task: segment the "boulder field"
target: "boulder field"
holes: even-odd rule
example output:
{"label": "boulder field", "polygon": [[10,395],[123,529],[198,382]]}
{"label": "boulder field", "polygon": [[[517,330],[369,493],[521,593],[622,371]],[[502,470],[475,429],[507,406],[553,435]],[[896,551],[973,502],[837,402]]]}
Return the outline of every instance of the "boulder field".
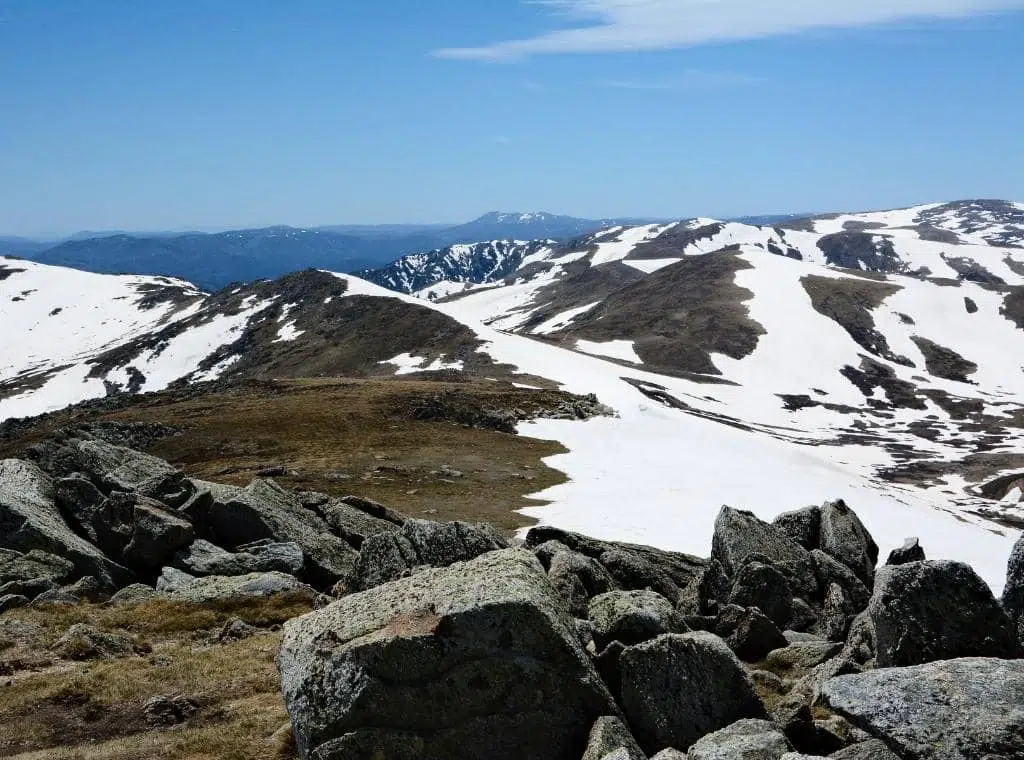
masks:
{"label": "boulder field", "polygon": [[[797,760],[824,756],[846,760],[1008,760],[1024,758],[1024,538],[1008,559],[1007,583],[1000,600],[967,564],[930,559],[914,539],[899,547],[879,547],[851,507],[838,500],[789,512],[768,523],[748,512],[722,507],[707,559],[539,527],[515,541],[486,525],[421,521],[361,498],[289,491],[264,478],[240,488],[190,479],[167,463],[124,445],[125,431],[94,427],[70,430],[33,447],[25,458],[0,461],[0,612],[25,605],[129,602],[162,597],[199,605],[240,597],[301,593],[316,601],[317,610],[286,622],[277,664],[298,754],[304,760],[535,758],[539,760]],[[114,653],[136,645],[82,629],[68,632],[69,649]]]}

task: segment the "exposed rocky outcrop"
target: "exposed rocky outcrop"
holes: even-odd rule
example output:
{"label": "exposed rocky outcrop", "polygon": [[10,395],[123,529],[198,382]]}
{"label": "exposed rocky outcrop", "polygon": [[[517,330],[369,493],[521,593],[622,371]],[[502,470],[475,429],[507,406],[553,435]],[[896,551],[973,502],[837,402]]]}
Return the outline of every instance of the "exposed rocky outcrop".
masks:
{"label": "exposed rocky outcrop", "polygon": [[950,660],[905,668],[885,668],[862,674],[842,676],[828,681],[821,688],[821,699],[831,708],[882,740],[901,757],[916,760],[979,760],[983,758],[1024,758],[1024,661],[976,658]]}
{"label": "exposed rocky outcrop", "polygon": [[703,736],[745,718],[765,718],[767,713],[741,663],[720,638],[706,631],[684,634],[667,634],[645,643],[626,648],[620,656],[621,702],[628,721],[638,741],[649,755],[669,747],[685,750]]}
{"label": "exposed rocky outcrop", "polygon": [[666,633],[685,633],[690,629],[671,603],[657,592],[646,591],[613,591],[594,597],[589,603],[588,616],[593,625],[593,635],[596,646],[600,651],[614,640],[628,646],[641,643]]}
{"label": "exposed rocky outcrop", "polygon": [[964,657],[1017,657],[1020,651],[1012,622],[994,598],[990,589],[968,565],[948,561],[926,561],[880,568],[867,613],[874,633],[877,667],[898,667]]}
{"label": "exposed rocky outcrop", "polygon": [[571,622],[534,556],[522,550],[503,550],[443,569],[432,569],[345,598],[324,609],[288,623],[279,657],[283,689],[301,754],[307,758],[489,758],[565,758],[583,756],[595,719],[620,713],[578,643]]}

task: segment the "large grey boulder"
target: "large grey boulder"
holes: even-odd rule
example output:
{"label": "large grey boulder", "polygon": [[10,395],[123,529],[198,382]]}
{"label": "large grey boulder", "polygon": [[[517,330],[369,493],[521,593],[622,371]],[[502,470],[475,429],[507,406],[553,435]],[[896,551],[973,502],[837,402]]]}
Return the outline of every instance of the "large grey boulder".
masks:
{"label": "large grey boulder", "polygon": [[743,667],[724,641],[707,631],[683,634],[665,634],[651,641],[624,649],[618,661],[622,706],[634,735],[647,753],[652,754],[668,747],[685,750],[703,736],[745,718],[766,718],[766,711]]}
{"label": "large grey boulder", "polygon": [[78,623],[73,625],[51,647],[63,658],[75,660],[101,660],[112,659],[151,652],[151,647],[134,636],[122,633],[103,632],[90,625]]}
{"label": "large grey boulder", "polygon": [[359,549],[366,538],[380,533],[397,531],[401,524],[374,515],[341,499],[335,499],[315,509],[320,514],[333,532],[355,548]]}
{"label": "large grey boulder", "polygon": [[423,520],[408,519],[398,531],[379,533],[366,539],[362,544],[354,570],[353,585],[355,590],[366,590],[406,576],[415,570],[430,567],[444,567],[457,562],[467,561],[488,552],[508,548],[508,542],[490,526],[458,522],[441,523]]}
{"label": "large grey boulder", "polygon": [[661,594],[672,601],[676,601],[681,590],[689,584],[695,575],[707,563],[703,559],[682,553],[666,551],[651,547],[619,542],[603,541],[549,526],[537,526],[527,533],[525,544],[528,548],[535,548],[549,541],[557,541],[572,550],[597,560],[606,568],[622,589],[639,590],[648,588]]}
{"label": "large grey boulder", "polygon": [[269,480],[255,480],[244,488],[197,481],[198,494],[207,494],[205,499],[199,498],[191,513],[199,536],[218,546],[235,547],[263,540],[295,543],[301,547],[304,555],[304,578],[319,587],[328,587],[352,574],[359,553],[341,538],[332,533],[328,524],[311,510],[305,508],[296,496]]}
{"label": "large grey boulder", "polygon": [[772,525],[782,530],[795,541],[809,551],[819,548],[821,525],[821,508],[816,505],[780,514],[772,521]]}
{"label": "large grey boulder", "polygon": [[772,723],[766,720],[744,719],[703,737],[690,747],[687,756],[688,760],[778,760],[792,748],[785,735]]}
{"label": "large grey boulder", "polygon": [[618,716],[603,716],[596,721],[591,731],[587,747],[581,760],[605,760],[614,753],[617,760],[621,755],[621,760],[646,760],[644,753],[627,727]]}
{"label": "large grey boulder", "polygon": [[949,561],[925,561],[880,568],[867,612],[874,634],[876,666],[881,667],[916,665],[933,661],[963,657],[1017,657],[1020,651],[1012,622],[996,600],[987,584],[966,564]]}
{"label": "large grey boulder", "polygon": [[721,611],[715,621],[714,632],[723,638],[733,652],[744,662],[757,662],[774,650],[787,645],[787,641],[777,626],[756,607],[745,608],[730,604]]}
{"label": "large grey boulder", "polygon": [[926,557],[924,550],[921,546],[918,538],[912,537],[906,539],[902,545],[892,550],[889,555],[886,562],[887,565],[898,565],[918,561],[924,561]]}
{"label": "large grey boulder", "polygon": [[716,615],[722,606],[727,603],[731,590],[731,583],[722,566],[717,560],[711,559],[706,566],[697,572],[689,584],[683,589],[678,601],[678,606],[681,612],[688,615]]}
{"label": "large grey boulder", "polygon": [[1024,661],[977,658],[968,658],[936,662],[912,667],[888,668],[830,679],[821,686],[820,695],[825,704],[860,728],[881,739],[901,757],[917,760],[980,760],[984,758],[1010,759],[1024,757]]}
{"label": "large grey boulder", "polygon": [[806,599],[814,598],[818,593],[818,587],[810,552],[791,538],[786,532],[757,518],[753,513],[723,507],[715,522],[711,556],[719,562],[729,577],[734,578],[749,561],[756,561],[770,565],[785,575],[791,586],[794,596]]}
{"label": "large grey boulder", "polygon": [[821,509],[820,548],[850,568],[867,586],[872,584],[880,550],[866,528],[851,508],[842,500],[824,503]]}
{"label": "large grey boulder", "polygon": [[284,696],[302,759],[355,760],[385,757],[391,760],[440,760],[450,758],[564,760],[581,757],[596,719],[621,714],[578,642],[574,628],[536,558],[529,551],[512,549],[488,553],[468,562],[429,570],[344,598],[330,606],[286,623],[278,661]]}
{"label": "large grey boulder", "polygon": [[108,586],[121,585],[133,579],[132,573],[109,559],[96,547],[74,533],[64,520],[54,502],[53,480],[36,465],[22,460],[9,459],[0,461],[0,547],[24,553],[38,550],[65,558],[73,564],[75,576],[92,575]]}
{"label": "large grey boulder", "polygon": [[219,575],[228,576],[277,571],[296,576],[300,575],[304,565],[304,557],[300,545],[290,542],[282,543],[267,541],[244,546],[245,551],[229,552],[203,539],[198,539],[174,555],[172,566],[178,569],[196,576]]}
{"label": "large grey boulder", "polygon": [[45,591],[57,588],[70,578],[74,571],[74,566],[70,561],[49,553],[38,550],[33,550],[23,554],[12,550],[0,549],[0,595],[15,594],[33,597]]}
{"label": "large grey boulder", "polygon": [[135,497],[132,506],[132,518],[128,542],[121,553],[124,563],[131,567],[152,571],[159,570],[178,550],[192,543],[195,534],[191,523],[165,510],[160,503],[147,497]]}
{"label": "large grey boulder", "polygon": [[1024,645],[1024,534],[1015,544],[1011,552],[1008,563],[1006,582],[1002,596],[1002,605],[1011,618],[1016,628],[1019,641]]}
{"label": "large grey boulder", "polygon": [[754,607],[761,610],[776,626],[783,630],[790,623],[793,616],[792,601],[794,596],[792,588],[785,575],[772,566],[756,561],[751,561],[741,567],[735,576],[728,600],[730,605],[736,605],[742,607]]}
{"label": "large grey boulder", "polygon": [[179,472],[166,461],[134,449],[116,445],[93,437],[71,437],[63,441],[50,441],[29,451],[42,467],[56,477],[68,477],[75,473],[83,473],[105,493],[112,491],[139,491],[145,488],[152,488],[168,479],[181,479]]}
{"label": "large grey boulder", "polygon": [[570,612],[576,617],[586,617],[589,602],[592,597],[618,589],[618,585],[605,568],[595,559],[563,547],[553,553],[548,564],[548,579],[563,600]]}
{"label": "large grey boulder", "polygon": [[173,600],[197,605],[215,602],[241,599],[266,597],[284,593],[296,594],[313,599],[318,595],[314,589],[291,576],[276,572],[251,574],[238,576],[208,576],[195,578],[166,567],[157,584],[157,590],[160,596]]}
{"label": "large grey boulder", "polygon": [[599,595],[590,600],[587,617],[594,623],[593,634],[597,650],[602,650],[612,641],[618,641],[628,646],[646,641],[666,633],[684,633],[689,631],[689,627],[670,601],[653,591],[623,591],[619,590]]}

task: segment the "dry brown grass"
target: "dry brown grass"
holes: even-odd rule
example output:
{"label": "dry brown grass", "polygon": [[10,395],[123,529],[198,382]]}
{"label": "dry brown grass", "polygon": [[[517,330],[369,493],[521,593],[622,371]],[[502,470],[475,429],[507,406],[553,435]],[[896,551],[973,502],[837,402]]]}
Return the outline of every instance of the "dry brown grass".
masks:
{"label": "dry brown grass", "polygon": [[[199,478],[244,485],[267,465],[282,465],[298,474],[276,478],[285,487],[314,490],[337,495],[356,494],[383,502],[407,514],[431,519],[485,521],[510,530],[532,523],[514,511],[536,503],[523,497],[564,481],[564,475],[544,465],[541,458],[564,452],[560,444],[440,421],[419,421],[412,416],[420,399],[455,390],[469,407],[492,409],[552,407],[565,398],[563,393],[515,388],[508,383],[483,381],[455,382],[386,379],[378,380],[320,379],[285,381],[236,389],[191,399],[163,393],[140,398],[121,411],[101,413],[77,410],[56,416],[18,438],[0,442],[0,457],[16,455],[52,430],[65,425],[108,420],[160,422],[183,430],[182,435],[155,442],[149,450]],[[460,479],[436,474],[444,464],[464,474]]]}
{"label": "dry brown grass", "polygon": [[[296,597],[284,596],[199,607],[161,600],[120,607],[90,605],[14,610],[0,619],[14,644],[0,655],[0,663],[6,663],[8,676],[0,695],[0,757],[132,760],[147,758],[264,758],[295,757],[293,752],[269,742],[271,735],[287,721],[274,659],[280,640],[277,624],[310,610],[309,602]],[[58,659],[49,647],[74,623],[86,623],[106,632],[131,632],[154,641],[151,654],[94,662],[72,662]],[[155,695],[184,695],[199,704],[199,711],[184,723],[171,728],[154,728],[147,723],[142,704]],[[265,628],[260,633],[242,641],[218,643],[215,635],[223,623],[234,616]]]}

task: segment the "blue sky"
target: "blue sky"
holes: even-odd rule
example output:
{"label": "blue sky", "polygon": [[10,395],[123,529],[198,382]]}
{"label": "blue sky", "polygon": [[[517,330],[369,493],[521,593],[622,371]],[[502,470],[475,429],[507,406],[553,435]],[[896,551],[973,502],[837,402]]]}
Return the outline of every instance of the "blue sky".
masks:
{"label": "blue sky", "polygon": [[0,0],[0,233],[47,236],[87,229],[166,229],[465,220],[491,209],[552,211],[580,215],[720,216],[774,212],[877,208],[964,197],[1024,198],[1024,0],[555,0],[543,3],[514,0],[341,0]]}

